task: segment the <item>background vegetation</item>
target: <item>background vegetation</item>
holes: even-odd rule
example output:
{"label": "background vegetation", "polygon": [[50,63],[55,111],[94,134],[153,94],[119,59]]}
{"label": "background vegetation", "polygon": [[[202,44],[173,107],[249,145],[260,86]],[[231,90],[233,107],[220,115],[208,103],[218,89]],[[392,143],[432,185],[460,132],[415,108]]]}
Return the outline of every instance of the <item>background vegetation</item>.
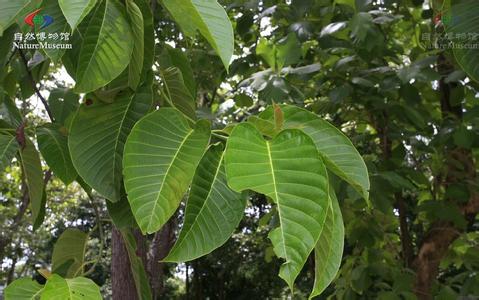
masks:
{"label": "background vegetation", "polygon": [[[176,1],[141,1],[144,20],[152,13],[149,27],[155,38],[144,43],[144,57],[151,55],[151,75],[141,74],[142,85],[149,80],[154,104],[159,107],[172,106],[166,89],[170,83],[164,71],[174,65],[180,70],[184,85],[196,98],[196,117],[210,120],[217,131],[229,124],[242,122],[274,103],[285,103],[305,108],[332,123],[349,137],[366,163],[371,184],[369,195],[370,207],[354,188],[330,173],[343,216],[345,239],[340,271],[333,282],[317,299],[453,299],[479,296],[479,257],[477,156],[479,119],[477,49],[453,49],[451,42],[477,41],[479,7],[475,1],[369,0],[249,0],[220,0],[234,28],[234,54],[229,65],[227,45],[214,45],[203,32],[194,37],[188,35],[170,6]],[[44,284],[45,269],[51,270],[54,245],[67,228],[76,228],[88,235],[84,275],[100,286],[103,298],[125,299],[148,298],[145,293],[157,299],[245,299],[308,298],[314,279],[314,255],[310,256],[297,279],[293,296],[278,273],[282,260],[275,256],[268,232],[279,223],[270,199],[254,192],[249,196],[244,216],[231,238],[221,247],[201,258],[182,264],[160,262],[169,252],[178,236],[184,217],[184,203],[158,232],[146,236],[135,230],[126,235],[114,227],[111,204],[73,173],[57,174],[42,160],[46,202],[43,223],[38,227],[38,214],[29,207],[31,197],[22,168],[22,157],[1,164],[5,169],[0,178],[0,255],[2,259],[0,282],[4,287],[20,277],[33,278]],[[95,81],[97,70],[72,71],[72,60],[84,58],[75,49],[52,53],[11,48],[15,32],[31,31],[22,19],[39,6],[51,14],[57,1],[27,1],[15,20],[9,23],[0,11],[0,67],[1,128],[26,144],[25,133],[40,149],[42,132],[34,129],[56,119],[66,129],[72,121],[69,113],[93,104],[117,100],[121,95],[122,84]],[[148,291],[137,291],[131,270],[128,250],[134,247],[138,262],[144,265]],[[118,36],[115,47],[133,47],[136,35]],[[123,58],[109,53],[110,64]],[[129,1],[103,1],[116,3],[127,8]],[[73,29],[72,44],[78,43],[78,33]],[[0,0],[0,9],[9,7],[9,1]],[[68,32],[72,24],[69,19],[64,26]],[[124,247],[124,238],[130,241],[129,249]],[[78,32],[85,23],[78,22]]]}

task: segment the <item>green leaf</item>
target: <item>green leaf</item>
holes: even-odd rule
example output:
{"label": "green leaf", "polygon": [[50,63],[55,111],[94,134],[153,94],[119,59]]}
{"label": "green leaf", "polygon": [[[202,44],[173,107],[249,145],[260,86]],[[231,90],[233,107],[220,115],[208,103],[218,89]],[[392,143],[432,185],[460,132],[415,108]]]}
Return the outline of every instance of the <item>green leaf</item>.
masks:
{"label": "green leaf", "polygon": [[159,230],[168,220],[176,210],[192,179],[196,168],[204,152],[210,136],[210,123],[204,119],[197,122],[195,129],[191,128],[185,117],[177,109],[163,108],[148,115],[135,125],[125,145],[124,166],[125,187],[132,210],[138,224],[143,233],[153,233]]}
{"label": "green leaf", "polygon": [[38,152],[35,147],[33,143],[27,138],[25,147],[20,152],[21,162],[23,170],[28,191],[33,219],[34,224],[40,215],[42,207],[42,198],[44,190],[44,185],[42,168],[40,158]]}
{"label": "green leaf", "polygon": [[110,201],[115,202],[120,199],[122,186],[122,160],[124,145],[128,135],[136,122],[149,111],[152,101],[151,87],[143,87],[144,94],[139,93],[135,95],[125,93],[110,105],[96,100],[92,105],[82,104],[72,122],[68,142],[73,164],[79,174],[85,182]]}
{"label": "green leaf", "polygon": [[207,254],[224,244],[234,231],[243,216],[246,203],[246,196],[233,191],[227,186],[223,157],[223,145],[220,144],[211,146],[200,162],[194,177],[186,208],[184,224],[176,243],[164,261],[175,262],[182,262],[192,260]]}
{"label": "green leaf", "polygon": [[79,98],[78,94],[73,93],[70,89],[66,88],[59,88],[51,91],[48,100],[48,102],[56,123],[62,124],[66,126],[66,121],[68,117],[78,109],[79,103]]}
{"label": "green leaf", "polygon": [[13,1],[9,0],[0,0],[0,36],[2,36],[3,32],[14,22],[17,15],[26,5],[30,3],[30,0],[17,0]]}
{"label": "green leaf", "polygon": [[254,103],[254,101],[249,95],[242,93],[235,95],[234,102],[235,100],[235,104],[239,107],[249,107],[253,105]]}
{"label": "green leaf", "polygon": [[90,23],[94,15],[95,10],[88,14],[82,22],[78,24],[76,30],[77,34],[71,34],[70,41],[72,45],[72,49],[70,49],[64,54],[62,58],[62,62],[70,76],[74,79],[78,78],[76,77],[77,73],[79,61],[80,52],[86,38],[85,34]]}
{"label": "green leaf", "polygon": [[12,160],[15,156],[19,148],[19,146],[15,136],[0,134],[0,172],[3,172],[7,166],[9,166]]}
{"label": "green leaf", "polygon": [[54,173],[59,178],[67,185],[73,182],[78,175],[73,165],[68,148],[67,132],[65,128],[55,124],[48,124],[41,127],[37,128],[37,140],[40,151],[48,165]]}
{"label": "green leaf", "polygon": [[142,13],[139,7],[135,4],[134,0],[129,0],[125,2],[128,15],[130,19],[131,26],[134,40],[133,51],[131,61],[129,65],[129,86],[134,90],[139,85],[141,78],[142,69],[144,60],[144,22]]}
{"label": "green leaf", "polygon": [[82,277],[78,277],[70,279],[65,279],[54,273],[48,280],[44,288],[42,295],[41,300],[86,300],[84,299],[93,300],[101,300],[102,298],[99,287],[90,279]]}
{"label": "green leaf", "polygon": [[[339,130],[331,124],[315,115],[315,114],[294,106],[281,106],[284,114],[284,128],[296,128],[300,129],[310,136],[314,142],[326,165],[331,171],[349,183],[369,202],[369,190],[370,186],[367,168],[361,156],[348,138]],[[272,108],[268,108],[264,112],[260,114],[260,118],[267,120],[272,121],[274,117]]]}
{"label": "green leaf", "polygon": [[298,62],[301,56],[301,51],[297,51],[301,46],[299,41],[294,33],[289,33],[287,37],[280,43],[276,47],[277,52],[276,53],[276,62],[277,70],[281,70],[284,66],[288,66],[294,64]]}
{"label": "green leaf", "polygon": [[173,67],[165,70],[161,72],[161,76],[164,83],[164,91],[166,99],[170,105],[174,107],[180,111],[186,116],[193,121],[196,120],[196,101],[190,93],[185,84],[181,71],[177,67]]}
{"label": "green leaf", "polygon": [[356,10],[356,1],[354,0],[335,0],[333,1],[337,4],[342,4],[347,5],[351,7]]}
{"label": "green leaf", "polygon": [[136,240],[134,236],[130,230],[120,230],[125,243],[130,263],[130,266],[138,296],[138,299],[145,300],[152,299],[151,289],[149,283],[146,271],[141,258],[137,256],[136,252],[137,248]]}
{"label": "green leaf", "polygon": [[[14,34],[18,28],[15,26],[11,26],[3,33],[3,37],[0,28],[0,66],[3,66],[0,69],[0,81],[3,81],[3,88],[7,90],[11,88],[7,86],[6,78],[5,80],[7,70],[3,67],[9,58],[8,54],[12,51],[12,47],[14,39]],[[2,97],[3,92],[0,92],[0,100]],[[11,93],[7,92],[9,95]],[[15,81],[13,84],[15,85]]]}
{"label": "green leaf", "polygon": [[43,286],[36,281],[29,278],[21,278],[14,281],[5,288],[5,300],[33,300],[37,299],[43,290]]}
{"label": "green leaf", "polygon": [[108,213],[114,225],[119,229],[128,228],[126,227],[136,228],[136,222],[131,210],[131,208],[126,195],[122,195],[120,201],[114,203],[109,201],[106,202]]}
{"label": "green leaf", "polygon": [[227,70],[234,51],[234,38],[232,25],[224,8],[215,0],[186,0],[182,1],[170,0],[163,0],[162,2],[174,19],[180,26],[185,35],[192,37],[195,35],[196,30],[198,30],[220,57]]}
{"label": "green leaf", "polygon": [[76,28],[88,14],[90,12],[97,2],[97,0],[58,0],[61,9],[73,32]]}
{"label": "green leaf", "polygon": [[258,44],[256,48],[256,54],[262,57],[268,65],[270,67],[274,70],[276,70],[276,49],[274,44],[273,44],[265,38],[260,38]]}
{"label": "green leaf", "polygon": [[150,6],[150,1],[142,0],[135,0],[136,5],[137,5],[142,13],[143,17],[144,39],[144,56],[143,54],[144,59],[143,64],[141,77],[142,79],[147,78],[148,72],[152,70],[152,66],[155,60],[155,27],[151,9]]}
{"label": "green leaf", "polygon": [[450,10],[449,21],[444,23],[447,33],[453,38],[451,39],[456,45],[460,45],[463,47],[454,47],[453,52],[457,62],[466,73],[470,77],[475,81],[479,81],[479,68],[477,62],[479,58],[479,54],[477,50],[478,41],[477,38],[470,34],[479,32],[479,24],[476,19],[476,18],[479,13],[479,7],[476,0],[465,0],[463,1],[457,1],[457,3],[453,4]]}
{"label": "green leaf", "polygon": [[165,70],[171,67],[176,67],[180,70],[185,84],[193,98],[196,98],[196,84],[193,71],[191,67],[187,57],[181,49],[173,48],[169,45],[165,45],[165,47],[159,57],[159,61],[161,69]]}
{"label": "green leaf", "polygon": [[275,124],[273,119],[269,120],[263,119],[253,115],[248,118],[248,122],[252,124],[264,135],[269,136],[267,137],[272,137],[277,133],[276,131]]}
{"label": "green leaf", "polygon": [[34,221],[33,226],[33,231],[35,232],[43,223],[45,218],[46,210],[47,195],[46,191],[46,187],[45,187],[43,192],[42,197],[40,208],[40,211],[37,217]]}
{"label": "green leaf", "polygon": [[21,114],[16,105],[13,99],[6,95],[3,98],[2,104],[2,108],[0,111],[0,116],[11,125],[16,128],[17,128],[23,123],[23,119]]}
{"label": "green leaf", "polygon": [[[35,29],[37,34],[40,32],[44,32],[46,35],[46,39],[40,42],[45,42],[51,44],[66,43],[69,41],[61,41],[59,34],[70,31],[69,26],[64,16],[57,0],[44,0],[42,3],[42,8],[46,13],[53,18],[54,22],[48,26],[44,28],[36,27]],[[56,49],[44,48],[43,50],[50,59],[55,63],[62,57],[66,50],[64,49]],[[52,35],[58,34],[58,38],[49,37],[50,33]]]}
{"label": "green leaf", "polygon": [[301,56],[301,52],[297,49],[301,47],[295,33],[291,33],[278,44],[274,44],[270,41],[264,38],[260,39],[260,40],[256,49],[256,53],[262,57],[271,68],[275,71],[282,70],[282,67],[297,63]]}
{"label": "green leaf", "polygon": [[109,0],[105,0],[96,10],[86,30],[78,59],[78,64],[76,72],[76,84],[75,91],[85,93],[93,91],[107,84],[120,75],[122,72],[128,66],[133,49],[133,36],[128,21],[125,16],[124,7],[117,1]]}
{"label": "green leaf", "polygon": [[331,186],[329,190],[330,198],[330,204],[322,233],[315,247],[315,280],[313,290],[309,298],[312,298],[321,294],[329,285],[332,282],[340,268],[344,245],[344,226],[341,212],[338,201]]}
{"label": "green leaf", "polygon": [[81,274],[83,271],[83,265],[88,235],[80,230],[73,228],[67,228],[61,235],[55,244],[52,256],[52,273],[58,273],[59,268],[67,262],[71,261],[71,264],[64,274],[60,274],[61,276],[69,278],[73,277],[77,274]]}
{"label": "green leaf", "polygon": [[292,290],[295,280],[319,238],[325,220],[329,202],[328,193],[328,181],[325,167],[312,140],[300,130],[294,129],[288,129],[281,132],[271,141],[264,140],[260,132],[251,124],[244,123],[236,126],[228,139],[225,157],[226,170],[229,186],[236,191],[242,191],[248,189],[268,196],[276,203],[280,222],[280,226],[272,231],[269,236],[273,244],[276,255],[286,260],[280,271],[280,277],[284,279]]}

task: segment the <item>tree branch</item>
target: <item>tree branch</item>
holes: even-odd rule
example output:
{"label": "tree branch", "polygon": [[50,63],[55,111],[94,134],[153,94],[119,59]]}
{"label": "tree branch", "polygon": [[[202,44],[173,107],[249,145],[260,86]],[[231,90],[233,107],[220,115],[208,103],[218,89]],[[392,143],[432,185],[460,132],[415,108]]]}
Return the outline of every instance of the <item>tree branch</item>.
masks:
{"label": "tree branch", "polygon": [[28,65],[28,61],[25,55],[21,49],[17,49],[24,64],[27,72],[28,77],[34,90],[36,94],[40,99],[43,104],[48,115],[52,123],[56,122],[55,121],[53,115],[46,99],[41,95],[40,91],[37,86],[30,69],[29,69]]}

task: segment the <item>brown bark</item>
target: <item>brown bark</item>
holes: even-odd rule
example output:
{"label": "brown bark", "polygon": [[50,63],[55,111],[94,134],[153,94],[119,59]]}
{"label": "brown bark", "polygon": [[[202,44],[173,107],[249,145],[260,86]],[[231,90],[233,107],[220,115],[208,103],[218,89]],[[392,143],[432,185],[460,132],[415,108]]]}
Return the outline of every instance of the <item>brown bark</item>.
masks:
{"label": "brown bark", "polygon": [[414,253],[412,239],[410,234],[409,225],[407,219],[407,206],[403,197],[401,193],[395,193],[396,202],[396,206],[398,210],[400,229],[400,236],[402,251],[402,256],[404,263],[404,267],[410,267],[414,258]]}
{"label": "brown bark", "polygon": [[112,253],[111,268],[112,290],[112,294],[113,300],[139,300],[136,289],[133,277],[131,272],[129,259],[127,250],[120,231],[113,227],[112,232]]}
{"label": "brown bark", "polygon": [[149,276],[150,284],[152,291],[153,299],[160,299],[160,297],[164,291],[164,277],[165,269],[164,271],[165,264],[160,261],[165,258],[171,249],[174,243],[176,220],[174,216],[163,226],[161,230],[156,233],[152,242],[151,248],[148,261],[148,272]]}

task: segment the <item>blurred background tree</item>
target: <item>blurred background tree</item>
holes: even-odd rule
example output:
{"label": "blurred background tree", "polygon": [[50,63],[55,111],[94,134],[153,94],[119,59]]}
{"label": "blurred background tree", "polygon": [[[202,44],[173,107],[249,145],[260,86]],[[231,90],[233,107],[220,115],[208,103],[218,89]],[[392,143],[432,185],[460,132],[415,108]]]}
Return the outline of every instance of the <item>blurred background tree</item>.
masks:
{"label": "blurred background tree", "polygon": [[[431,299],[454,299],[479,295],[479,239],[477,214],[479,205],[476,171],[479,127],[478,84],[459,67],[451,50],[441,48],[444,26],[439,18],[444,4],[440,1],[404,0],[288,0],[284,1],[230,0],[222,2],[234,26],[236,44],[234,60],[228,73],[204,40],[185,38],[160,3],[151,2],[155,22],[157,70],[168,66],[172,48],[182,50],[192,66],[187,68],[198,96],[199,116],[212,120],[216,128],[223,128],[227,122],[240,122],[272,103],[293,103],[326,118],[348,135],[365,159],[370,173],[372,211],[368,209],[358,193],[338,179],[336,186],[346,228],[346,238],[341,270],[336,280],[318,299]],[[266,233],[277,222],[268,200],[258,194],[249,198],[246,215],[233,237],[223,246],[205,257],[186,264],[175,265],[147,266],[148,271],[155,270],[155,295],[169,299],[275,299],[288,297],[288,290],[277,274],[281,263],[274,255]],[[48,195],[44,226],[33,232],[20,187],[22,180],[17,162],[1,176],[0,210],[2,267],[0,272],[2,285],[22,276],[41,278],[35,270],[47,266],[54,242],[66,227],[75,227],[89,232],[97,223],[92,202],[99,208],[106,235],[100,262],[89,276],[101,286],[105,296],[111,295],[111,228],[104,203],[95,195],[91,200],[76,183],[66,188],[55,178],[49,179],[47,187]],[[10,58],[14,67],[4,80],[21,89],[14,91],[17,104],[32,125],[39,121],[36,113],[43,109],[32,89],[20,56],[14,53]],[[57,86],[72,84],[63,80],[66,74],[60,67],[47,61],[39,64],[32,72],[42,84],[41,94],[46,95]],[[314,278],[314,260],[311,256],[297,282],[296,298],[306,298]],[[149,236],[143,242],[150,245],[160,240],[167,247],[178,232],[183,212],[181,207],[177,220],[169,225],[163,236]],[[89,257],[95,258],[100,250],[99,233],[92,233]],[[161,80],[156,73],[155,101],[162,105]]]}

